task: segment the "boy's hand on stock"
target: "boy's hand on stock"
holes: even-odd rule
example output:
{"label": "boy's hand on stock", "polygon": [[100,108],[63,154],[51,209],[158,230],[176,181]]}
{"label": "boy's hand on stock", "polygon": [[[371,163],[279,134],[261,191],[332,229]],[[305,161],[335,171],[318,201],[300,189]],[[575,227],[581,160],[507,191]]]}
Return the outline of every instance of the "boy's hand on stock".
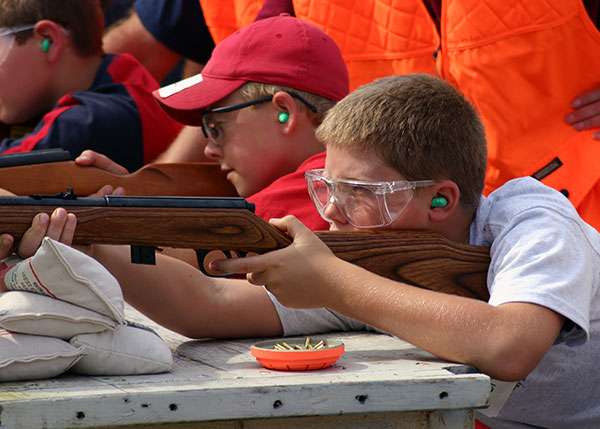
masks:
{"label": "boy's hand on stock", "polygon": [[287,216],[281,219],[271,219],[270,223],[293,238],[293,243],[288,247],[261,255],[241,258],[216,260],[210,263],[210,269],[220,274],[246,273],[249,282],[256,285],[264,285],[284,305],[291,308],[312,308],[325,306],[334,299],[333,292],[326,284],[328,273],[334,272],[336,263],[341,262],[318,237],[297,219],[293,216]]}
{"label": "boy's hand on stock", "polygon": [[[565,119],[567,123],[571,125],[578,131],[597,128],[600,129],[600,87],[582,94],[573,100],[572,105],[574,111],[567,115]],[[596,131],[593,136],[596,140],[600,140],[600,131]]]}
{"label": "boy's hand on stock", "polygon": [[44,213],[40,213],[35,216],[30,227],[25,233],[20,241],[14,249],[14,238],[7,234],[0,235],[0,259],[8,257],[14,250],[20,257],[25,258],[32,256],[37,250],[41,244],[44,237],[46,236],[71,246],[77,222],[75,215],[62,208],[56,208],[50,216]]}
{"label": "boy's hand on stock", "polygon": [[81,166],[92,166],[106,171],[118,175],[125,175],[129,173],[127,169],[113,161],[105,155],[95,152],[91,150],[85,150],[75,159],[75,163]]}
{"label": "boy's hand on stock", "polygon": [[[84,150],[75,160],[75,164],[82,166],[89,166],[98,168],[117,175],[124,175],[128,174],[128,170],[116,163],[104,155],[90,150]],[[110,185],[105,185],[94,194],[88,195],[91,197],[102,197],[108,195],[115,195],[120,196],[125,194],[124,188],[120,187],[114,188]]]}

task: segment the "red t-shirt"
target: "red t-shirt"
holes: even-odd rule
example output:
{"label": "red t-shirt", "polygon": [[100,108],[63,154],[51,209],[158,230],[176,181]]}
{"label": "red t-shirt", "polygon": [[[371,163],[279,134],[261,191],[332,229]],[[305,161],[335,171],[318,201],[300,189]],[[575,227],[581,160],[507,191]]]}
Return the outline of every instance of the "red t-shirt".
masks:
{"label": "red t-shirt", "polygon": [[300,165],[296,171],[280,178],[264,189],[251,196],[247,200],[256,205],[256,214],[263,219],[280,218],[286,215],[294,215],[309,228],[316,231],[329,229],[329,224],[321,218],[310,198],[304,174],[307,170],[320,168],[324,168],[325,162],[325,151],[307,159]]}

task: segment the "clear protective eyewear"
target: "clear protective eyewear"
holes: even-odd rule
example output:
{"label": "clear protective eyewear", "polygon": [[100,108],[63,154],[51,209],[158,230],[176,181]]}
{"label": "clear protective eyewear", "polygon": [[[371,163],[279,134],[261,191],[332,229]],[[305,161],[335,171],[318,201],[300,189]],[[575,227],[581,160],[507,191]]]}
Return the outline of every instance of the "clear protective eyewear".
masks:
{"label": "clear protective eyewear", "polygon": [[413,181],[383,181],[377,182],[343,179],[332,179],[327,177],[323,168],[306,171],[305,176],[311,198],[322,218],[331,224],[335,221],[328,215],[329,210],[336,210],[352,225],[357,228],[376,228],[388,226],[398,218],[406,208],[413,197],[415,188],[430,186],[434,184],[433,180]]}
{"label": "clear protective eyewear", "polygon": [[[273,95],[266,95],[256,99],[232,105],[214,108],[205,110],[202,114],[201,121],[201,127],[205,137],[214,141],[218,141],[222,135],[222,133],[217,125],[212,119],[212,114],[232,112],[263,103],[269,102],[273,99]],[[294,92],[286,91],[286,93],[300,101],[316,114],[318,110],[312,103],[308,102],[305,98]]]}
{"label": "clear protective eyewear", "polygon": [[34,24],[28,25],[13,27],[8,27],[0,28],[0,65],[4,62],[9,53],[13,46],[15,41],[15,34],[18,33],[34,29],[35,25]]}

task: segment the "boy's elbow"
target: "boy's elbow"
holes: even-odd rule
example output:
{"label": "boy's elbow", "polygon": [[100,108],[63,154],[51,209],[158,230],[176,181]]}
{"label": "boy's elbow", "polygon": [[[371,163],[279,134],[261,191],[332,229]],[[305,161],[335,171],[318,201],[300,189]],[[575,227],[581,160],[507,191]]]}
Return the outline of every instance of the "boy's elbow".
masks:
{"label": "boy's elbow", "polygon": [[499,345],[490,353],[486,357],[482,363],[478,366],[481,370],[497,380],[506,381],[517,381],[522,380],[532,372],[538,364],[543,355],[538,353],[522,343],[518,344],[514,344]]}
{"label": "boy's elbow", "polygon": [[489,371],[484,371],[493,378],[502,381],[519,381],[524,379],[533,369],[532,367],[526,364],[522,364],[519,362],[499,362],[497,363],[491,363]]}

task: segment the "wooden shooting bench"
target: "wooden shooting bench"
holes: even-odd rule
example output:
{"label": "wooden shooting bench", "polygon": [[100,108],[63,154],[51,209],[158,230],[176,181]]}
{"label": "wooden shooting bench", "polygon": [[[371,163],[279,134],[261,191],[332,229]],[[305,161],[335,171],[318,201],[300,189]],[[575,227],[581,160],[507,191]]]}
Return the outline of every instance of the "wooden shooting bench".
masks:
{"label": "wooden shooting bench", "polygon": [[[192,341],[159,327],[159,331],[175,352],[175,366],[172,373],[147,376],[109,377],[87,377],[67,375],[50,380],[0,384],[0,429],[65,428],[117,428],[128,427],[172,429],[290,429],[294,428],[317,429],[338,427],[347,429],[382,428],[402,429],[407,428],[472,428],[473,409],[486,406],[490,392],[490,378],[466,366],[442,361],[403,341],[384,335],[361,333],[338,333],[318,336],[343,341],[347,352],[334,367],[313,372],[280,372],[262,369],[249,353],[249,347],[258,340]],[[131,319],[148,323],[139,313],[130,310]]]}

